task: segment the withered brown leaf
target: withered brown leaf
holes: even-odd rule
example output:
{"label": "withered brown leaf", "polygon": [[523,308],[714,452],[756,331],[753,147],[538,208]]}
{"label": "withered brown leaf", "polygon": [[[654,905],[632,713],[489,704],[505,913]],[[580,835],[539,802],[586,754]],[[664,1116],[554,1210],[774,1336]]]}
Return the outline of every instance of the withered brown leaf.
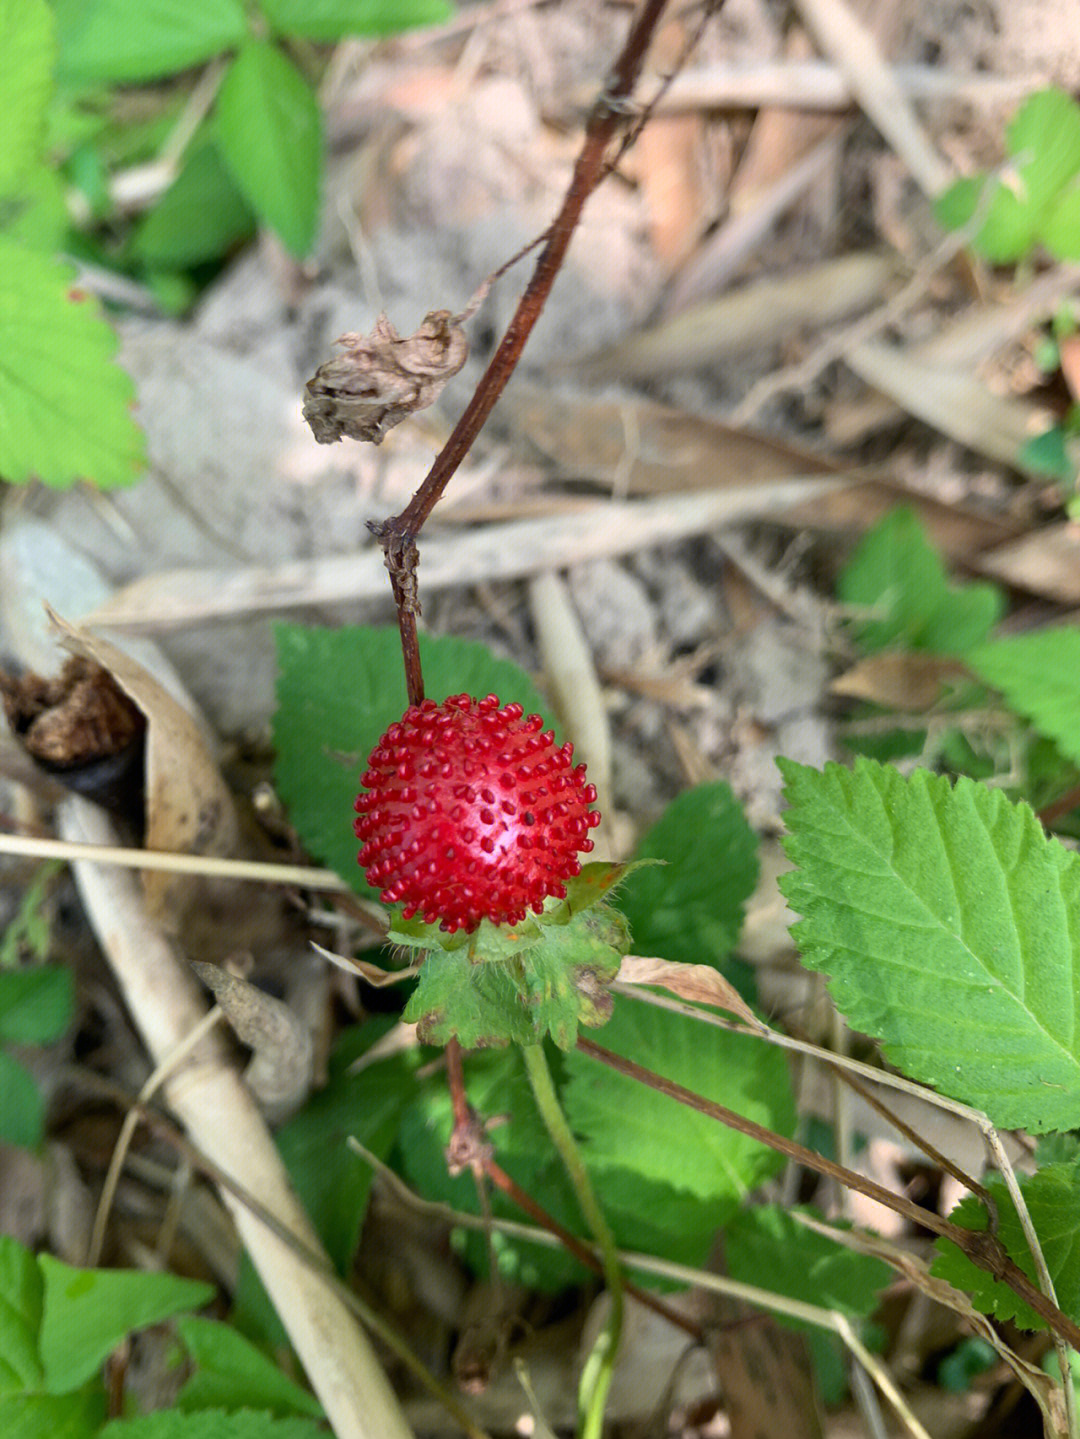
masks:
{"label": "withered brown leaf", "polygon": [[462,368],[468,356],[468,340],[458,321],[448,310],[431,311],[413,336],[401,337],[385,313],[380,314],[370,335],[348,333],[335,342],[346,347],[346,353],[321,365],[307,385],[303,414],[318,443],[332,443],[346,437],[378,444],[389,430],[411,414],[432,405],[450,378]]}

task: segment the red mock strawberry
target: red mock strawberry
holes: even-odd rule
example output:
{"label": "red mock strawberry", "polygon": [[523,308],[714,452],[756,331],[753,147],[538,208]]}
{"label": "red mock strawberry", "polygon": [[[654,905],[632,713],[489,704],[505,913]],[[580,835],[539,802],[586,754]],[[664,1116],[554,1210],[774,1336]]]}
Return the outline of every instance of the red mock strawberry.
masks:
{"label": "red mock strawberry", "polygon": [[521,704],[501,705],[494,694],[478,700],[460,694],[438,704],[430,700],[409,708],[399,722],[391,725],[372,752],[356,804],[355,834],[363,843],[358,860],[385,903],[402,903],[405,919],[419,914],[426,923],[439,923],[443,931],[474,930],[484,917],[497,924],[518,924],[530,909],[539,914],[547,897],[565,897],[564,881],[581,873],[577,854],[594,848],[588,833],[601,819],[589,806],[597,799],[595,787],[585,782],[585,765],[572,765],[572,744],[557,746],[538,715],[524,716]]}

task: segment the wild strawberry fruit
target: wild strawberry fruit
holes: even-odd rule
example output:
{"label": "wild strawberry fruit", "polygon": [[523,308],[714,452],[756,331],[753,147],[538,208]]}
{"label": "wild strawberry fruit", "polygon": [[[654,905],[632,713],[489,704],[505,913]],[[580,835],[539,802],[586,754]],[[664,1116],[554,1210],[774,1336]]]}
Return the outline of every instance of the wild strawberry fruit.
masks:
{"label": "wild strawberry fruit", "polygon": [[589,832],[601,818],[590,806],[596,799],[595,786],[585,783],[585,765],[572,766],[572,744],[557,746],[538,715],[525,716],[519,703],[502,706],[494,694],[478,700],[459,694],[439,703],[429,700],[408,709],[400,721],[390,726],[371,754],[356,804],[355,834],[364,843],[357,859],[385,903],[402,903],[406,920],[416,915],[448,932],[474,930],[484,917],[497,924],[518,924],[530,909],[539,914],[547,897],[565,897],[564,881],[581,873],[577,853],[593,850]]}

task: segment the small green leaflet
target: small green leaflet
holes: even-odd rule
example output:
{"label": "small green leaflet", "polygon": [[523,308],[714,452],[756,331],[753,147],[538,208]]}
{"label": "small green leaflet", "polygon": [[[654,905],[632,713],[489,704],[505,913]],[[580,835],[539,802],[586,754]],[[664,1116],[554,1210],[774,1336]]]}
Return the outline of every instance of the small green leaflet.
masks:
{"label": "small green leaflet", "polygon": [[[1021,1188],[1053,1282],[1060,1309],[1075,1321],[1080,1321],[1080,1249],[1077,1245],[1077,1214],[1080,1210],[1080,1168],[1075,1162],[1047,1164],[1033,1175],[1021,1178]],[[938,1238],[932,1273],[970,1294],[977,1309],[1001,1320],[1012,1320],[1022,1329],[1041,1330],[1048,1327],[1013,1290],[970,1261],[957,1246],[947,1239]],[[999,1237],[1013,1261],[1034,1281],[1034,1264],[1015,1209],[1000,1176],[992,1176],[987,1182],[999,1210]],[[986,1230],[987,1210],[977,1199],[969,1195],[948,1216],[955,1223],[970,1230]]]}
{"label": "small green leaflet", "polygon": [[963,777],[957,783],[919,770],[907,780],[893,769],[860,758],[852,771],[831,763],[823,773],[780,759],[789,805],[785,849],[796,868],[779,882],[790,906],[804,917],[791,931],[807,966],[829,974],[832,997],[850,1023],[880,1040],[888,1057],[912,1077],[987,1113],[996,1125],[1039,1132],[1080,1127],[1080,858],[1044,834],[1030,808]]}
{"label": "small green leaflet", "polygon": [[864,536],[841,573],[837,595],[846,606],[873,613],[875,617],[853,622],[856,642],[866,654],[896,646],[939,654],[963,654],[968,648],[983,641],[1002,613],[1002,593],[989,583],[950,585],[942,562],[912,510],[904,507],[892,511]]}
{"label": "small green leaflet", "polygon": [[[868,1318],[877,1306],[877,1293],[892,1281],[892,1270],[882,1261],[849,1248],[800,1223],[793,1213],[779,1206],[757,1205],[743,1209],[725,1228],[725,1263],[730,1278],[765,1288],[770,1292],[829,1310],[836,1310],[852,1318]],[[778,1322],[802,1327],[800,1323],[777,1314]]]}
{"label": "small green leaflet", "polygon": [[[368,755],[384,731],[405,712],[407,701],[398,628],[347,627],[335,629],[282,624],[275,628],[279,668],[278,707],[272,728],[277,757],[275,775],[279,790],[307,852],[333,869],[361,893],[372,894],[357,864],[358,844],[353,833],[354,803]],[[526,712],[545,712],[547,706],[524,671],[508,661],[496,659],[485,646],[457,638],[419,636],[427,693],[438,701],[461,691],[480,697],[494,691],[504,703],[521,702]]]}
{"label": "small green leaflet", "polygon": [[333,42],[351,35],[381,36],[395,34],[412,27],[443,22],[452,16],[454,7],[445,0],[262,0],[261,9],[275,30],[280,34],[301,36],[316,41]]}
{"label": "small green leaflet", "polygon": [[217,144],[239,190],[262,221],[277,233],[288,249],[299,258],[306,255],[313,245],[317,228],[322,166],[322,122],[316,97],[304,77],[272,43],[252,40],[244,45],[228,70],[218,97],[216,123]]}
{"label": "small green leaflet", "polygon": [[132,1330],[152,1325],[177,1314],[198,1308],[212,1301],[214,1293],[212,1286],[163,1273],[73,1268],[44,1253],[38,1260],[44,1279],[44,1308],[40,1339],[40,1350],[47,1393],[60,1394],[74,1390],[95,1374],[116,1345]]}
{"label": "small green leaflet", "polygon": [[32,1253],[10,1236],[0,1234],[0,1396],[40,1388],[44,1377],[38,1353],[38,1341],[43,1305],[43,1282],[40,1270]]}
{"label": "small green leaflet", "polygon": [[1031,95],[1019,110],[1006,131],[1007,150],[1015,162],[1001,180],[975,175],[956,182],[937,201],[934,208],[940,224],[954,230],[974,220],[985,186],[993,186],[973,247],[993,263],[1011,263],[1024,258],[1039,241],[1059,259],[1080,259],[1080,191],[1076,188],[1080,169],[1080,109],[1070,95],[1051,87]]}
{"label": "small green leaflet", "polygon": [[176,1407],[186,1412],[209,1409],[240,1409],[268,1411],[276,1415],[295,1413],[321,1418],[323,1409],[313,1395],[290,1379],[260,1350],[230,1325],[219,1321],[189,1316],[177,1320],[177,1333],[197,1366],[196,1373],[185,1383],[176,1398]]}
{"label": "small green leaflet", "polygon": [[134,249],[141,259],[153,266],[184,268],[221,257],[236,243],[250,235],[254,228],[254,217],[225,167],[214,145],[208,143],[192,148],[178,177],[153,208],[140,227],[134,241]]}
{"label": "small green leaflet", "polygon": [[[576,1050],[564,1057],[569,1077],[564,1096],[566,1111],[591,1171],[630,1169],[714,1204],[713,1225],[720,1226],[750,1190],[784,1163],[776,1152],[665,1095],[621,1075]],[[787,1064],[780,1051],[750,1038],[704,1027],[688,1017],[618,996],[612,1018],[599,1036],[600,1044],[784,1136],[793,1133],[795,1115]]]}
{"label": "small green leaflet", "polygon": [[1002,692],[1012,710],[1030,720],[1040,734],[1054,741],[1062,755],[1080,764],[1080,628],[1060,627],[1023,635],[992,640],[968,653],[964,661],[987,683]]}
{"label": "small green leaflet", "polygon": [[728,784],[721,782],[700,785],[680,795],[641,839],[635,850],[635,859],[654,858],[666,863],[635,869],[621,884],[615,901],[630,923],[634,953],[680,962],[720,964],[734,946],[743,922],[743,909],[757,882],[757,840]]}
{"label": "small green leaflet", "polygon": [[70,970],[61,965],[36,965],[14,970],[0,971],[0,1039],[21,1044],[46,1044],[58,1038],[70,1024],[73,1012],[73,984]]}
{"label": "small green leaflet", "polygon": [[23,1393],[0,1397],[0,1431],[6,1439],[97,1439],[106,1416],[106,1396],[103,1386],[92,1385],[73,1393],[55,1396],[36,1393]]}
{"label": "small green leaflet", "polygon": [[6,193],[33,165],[41,151],[46,107],[52,92],[52,74],[55,55],[55,25],[52,12],[44,0],[0,0],[0,112],[3,116],[4,140],[0,150],[0,196]]}
{"label": "small green leaflet", "polygon": [[44,1133],[44,1103],[34,1077],[8,1053],[0,1048],[0,1142],[33,1149],[41,1143]]}
{"label": "small green leaflet", "polygon": [[241,43],[248,29],[241,0],[137,0],[55,0],[60,41],[59,75],[72,83],[125,82],[153,80],[189,68]]}
{"label": "small green leaflet", "polygon": [[36,478],[51,486],[66,487],[81,479],[106,489],[133,483],[145,465],[144,439],[130,412],[135,399],[133,382],[114,361],[118,341],[93,298],[73,285],[74,270],[0,236],[0,474],[8,481],[21,483]]}

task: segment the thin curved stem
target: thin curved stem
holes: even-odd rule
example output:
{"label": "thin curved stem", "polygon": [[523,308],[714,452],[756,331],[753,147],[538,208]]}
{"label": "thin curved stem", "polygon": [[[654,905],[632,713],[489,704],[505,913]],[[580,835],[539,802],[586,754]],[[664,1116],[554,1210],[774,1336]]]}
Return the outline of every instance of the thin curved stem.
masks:
{"label": "thin curved stem", "polygon": [[562,1160],[576,1194],[584,1217],[598,1245],[610,1299],[610,1312],[583,1369],[579,1393],[579,1439],[600,1439],[607,1396],[610,1387],[622,1329],[624,1301],[624,1276],[614,1237],[597,1200],[580,1151],[560,1103],[542,1045],[523,1046],[526,1071],[537,1105],[550,1137]]}

